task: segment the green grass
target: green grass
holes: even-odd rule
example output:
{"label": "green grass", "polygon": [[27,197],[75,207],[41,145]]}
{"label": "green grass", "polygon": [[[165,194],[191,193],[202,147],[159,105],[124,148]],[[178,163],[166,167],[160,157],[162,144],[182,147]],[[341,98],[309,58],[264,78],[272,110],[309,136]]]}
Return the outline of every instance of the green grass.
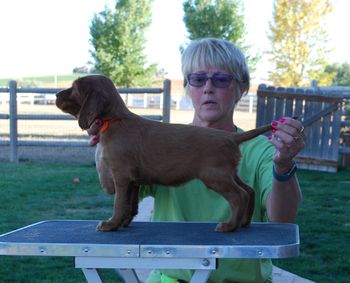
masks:
{"label": "green grass", "polygon": [[[43,220],[58,219],[104,219],[109,217],[112,212],[112,206],[113,200],[100,189],[94,165],[43,164],[25,163],[16,164],[0,163],[1,178],[0,183],[0,234]],[[25,283],[48,282],[86,282],[80,269],[74,269],[73,258],[61,257],[24,257],[0,256],[0,282],[21,282]],[[109,270],[103,273],[108,282],[114,282],[110,279],[115,278]],[[76,184],[72,180],[77,177],[82,181]]]}
{"label": "green grass", "polygon": [[[22,163],[16,164],[0,163],[1,176],[0,181],[0,234],[38,221],[54,219],[104,219],[110,216],[112,205],[112,198],[104,193],[100,188],[95,170],[94,165]],[[293,273],[317,282],[349,282],[350,267],[350,171],[343,170],[337,173],[327,173],[313,172],[300,170],[298,174],[303,192],[303,204],[297,219],[299,225],[301,242],[301,255],[295,258],[279,260],[274,260],[274,264]],[[0,256],[0,282],[85,282],[82,272],[74,267],[73,258],[55,257],[24,257]],[[107,282],[111,282],[113,275],[111,271],[106,271]],[[82,182],[74,184],[72,180],[78,176]]]}
{"label": "green grass", "polygon": [[337,173],[326,173],[302,171],[298,173],[303,193],[303,203],[297,218],[297,223],[299,224],[301,245],[301,256],[296,258],[273,261],[277,266],[317,282],[349,282],[350,272],[350,171],[343,170]]}

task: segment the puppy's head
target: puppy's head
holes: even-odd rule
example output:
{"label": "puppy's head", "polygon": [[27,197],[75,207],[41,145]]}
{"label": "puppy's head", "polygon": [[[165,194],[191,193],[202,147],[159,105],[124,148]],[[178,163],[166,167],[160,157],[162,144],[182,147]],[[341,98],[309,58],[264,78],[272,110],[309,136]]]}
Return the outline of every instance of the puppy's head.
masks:
{"label": "puppy's head", "polygon": [[72,87],[64,90],[56,94],[56,106],[64,112],[68,113],[78,118],[79,126],[84,130],[88,129],[97,118],[104,119],[110,109],[108,101],[111,101],[115,95],[116,91],[114,84],[109,78],[99,75],[93,75],[80,78],[74,81]]}

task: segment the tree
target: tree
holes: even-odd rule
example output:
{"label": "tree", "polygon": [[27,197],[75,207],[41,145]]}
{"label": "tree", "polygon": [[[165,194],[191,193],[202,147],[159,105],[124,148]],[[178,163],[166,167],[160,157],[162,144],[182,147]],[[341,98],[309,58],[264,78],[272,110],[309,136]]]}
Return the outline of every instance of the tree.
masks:
{"label": "tree", "polygon": [[241,0],[222,0],[218,1],[206,0],[187,0],[183,2],[184,18],[184,22],[189,35],[190,40],[207,37],[222,38],[234,43],[241,48],[244,53],[247,54],[247,58],[251,71],[255,69],[258,57],[253,57],[248,54],[249,47],[244,44],[245,26],[243,12],[243,6]]}
{"label": "tree", "polygon": [[91,23],[90,30],[91,39],[90,40],[94,50],[90,51],[94,61],[94,70],[108,76],[119,86],[125,87],[138,86],[149,86],[152,82],[152,77],[156,71],[156,65],[154,64],[147,66],[147,60],[143,52],[145,41],[144,33],[151,23],[151,14],[152,0],[116,0],[115,9],[113,13],[107,6],[105,10],[95,15]]}
{"label": "tree", "polygon": [[269,77],[274,85],[283,86],[302,86],[309,85],[311,80],[317,80],[320,85],[330,84],[333,75],[325,72],[324,71],[327,64],[327,56],[330,51],[326,46],[327,40],[327,34],[322,24],[326,16],[332,11],[333,7],[330,0],[274,0],[273,24],[270,22],[271,35],[268,36],[271,42],[270,60],[274,68]]}
{"label": "tree", "polygon": [[335,74],[335,75],[332,81],[332,85],[337,86],[350,86],[350,63],[346,62],[345,62],[341,64],[339,63],[333,63],[333,64],[326,67],[325,72]]}

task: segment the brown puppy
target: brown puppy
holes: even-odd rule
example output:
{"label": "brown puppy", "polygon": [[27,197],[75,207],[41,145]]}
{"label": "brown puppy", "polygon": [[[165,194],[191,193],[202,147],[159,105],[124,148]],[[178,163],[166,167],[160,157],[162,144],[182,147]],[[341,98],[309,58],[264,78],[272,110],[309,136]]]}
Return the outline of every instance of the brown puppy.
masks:
{"label": "brown puppy", "polygon": [[138,209],[138,193],[140,184],[159,184],[175,186],[195,178],[199,179],[210,188],[220,194],[229,202],[231,209],[231,216],[227,223],[219,223],[215,230],[225,232],[248,226],[251,220],[254,208],[254,191],[237,176],[236,169],[240,159],[239,144],[271,129],[270,124],[244,133],[235,133],[207,128],[175,124],[168,124],[145,119],[129,111],[117,91],[114,84],[109,78],[99,75],[81,77],[75,81],[71,88],[62,91],[57,94],[56,106],[63,111],[71,114],[78,118],[79,126],[85,130],[89,128],[97,118],[105,121],[99,136],[100,142],[96,152],[96,163],[101,185],[109,193],[115,193],[115,199],[113,215],[109,220],[100,222],[96,229],[103,231],[111,231],[130,224]]}

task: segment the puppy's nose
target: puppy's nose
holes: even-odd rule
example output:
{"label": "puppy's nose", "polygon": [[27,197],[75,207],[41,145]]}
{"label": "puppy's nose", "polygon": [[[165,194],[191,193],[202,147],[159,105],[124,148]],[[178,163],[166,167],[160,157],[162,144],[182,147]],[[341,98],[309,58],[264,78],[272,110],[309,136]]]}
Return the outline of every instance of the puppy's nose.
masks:
{"label": "puppy's nose", "polygon": [[57,93],[56,94],[56,98],[60,97],[58,96],[64,97],[64,93],[65,93],[69,94],[70,90],[71,89],[65,89],[63,90],[62,90]]}
{"label": "puppy's nose", "polygon": [[56,93],[56,99],[62,92],[63,91],[58,91],[60,92]]}

